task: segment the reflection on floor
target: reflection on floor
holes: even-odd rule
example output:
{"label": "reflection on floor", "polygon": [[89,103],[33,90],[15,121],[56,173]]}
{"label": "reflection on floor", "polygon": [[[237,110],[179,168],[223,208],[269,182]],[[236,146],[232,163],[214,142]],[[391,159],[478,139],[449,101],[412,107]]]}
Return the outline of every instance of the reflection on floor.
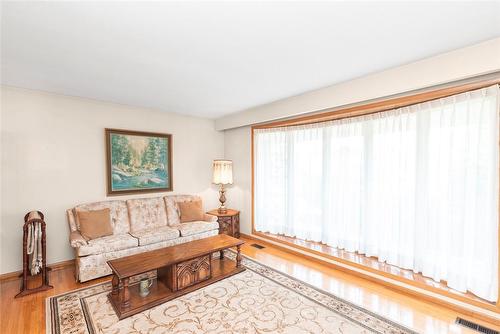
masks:
{"label": "reflection on floor", "polygon": [[448,287],[445,281],[437,282],[432,279],[410,270],[402,269],[396,266],[387,264],[387,263],[378,261],[376,257],[370,257],[354,252],[350,252],[336,248],[317,242],[303,240],[301,239],[268,233],[258,232],[267,237],[283,241],[312,250],[320,252],[324,254],[352,262],[380,271],[398,276],[427,286],[431,286],[447,292],[492,305],[496,305],[495,304],[476,296],[470,292],[464,293],[455,290]]}
{"label": "reflection on floor", "polygon": [[500,330],[500,324],[496,325],[443,307],[436,304],[420,300],[393,290],[373,282],[364,279],[300,257],[265,244],[265,248],[260,250],[249,245],[259,241],[242,238],[247,244],[242,247],[243,253],[263,263],[340,297],[415,330],[421,333],[451,333],[455,334],[464,333],[477,333],[479,332],[455,324],[455,319],[459,316],[495,330]]}

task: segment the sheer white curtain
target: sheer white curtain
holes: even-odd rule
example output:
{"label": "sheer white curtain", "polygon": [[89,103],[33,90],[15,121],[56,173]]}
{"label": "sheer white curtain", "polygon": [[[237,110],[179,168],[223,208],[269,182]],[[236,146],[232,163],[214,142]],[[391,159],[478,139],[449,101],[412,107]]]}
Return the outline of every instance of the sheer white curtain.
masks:
{"label": "sheer white curtain", "polygon": [[382,261],[423,274],[436,280],[446,280],[449,287],[462,291],[469,291],[487,300],[496,301],[498,296],[499,110],[499,89],[497,85],[483,89],[394,110],[365,116],[308,125],[263,129],[254,131],[255,155],[255,226],[256,230],[323,242],[332,246],[377,257]]}

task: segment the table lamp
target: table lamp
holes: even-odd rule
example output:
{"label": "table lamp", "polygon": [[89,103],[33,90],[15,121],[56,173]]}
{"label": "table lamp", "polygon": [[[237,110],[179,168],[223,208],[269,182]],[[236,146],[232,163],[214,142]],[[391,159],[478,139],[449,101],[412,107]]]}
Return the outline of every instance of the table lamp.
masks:
{"label": "table lamp", "polygon": [[221,204],[219,208],[218,207],[218,212],[222,214],[227,213],[227,209],[224,204],[226,202],[225,191],[224,185],[231,184],[233,183],[232,162],[231,160],[213,160],[213,179],[212,183],[220,185],[220,189],[219,193],[220,195],[219,200]]}

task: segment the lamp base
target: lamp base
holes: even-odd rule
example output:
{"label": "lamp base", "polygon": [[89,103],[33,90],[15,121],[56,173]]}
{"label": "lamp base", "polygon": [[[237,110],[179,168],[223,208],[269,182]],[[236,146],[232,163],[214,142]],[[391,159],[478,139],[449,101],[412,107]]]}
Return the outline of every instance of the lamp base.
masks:
{"label": "lamp base", "polygon": [[220,195],[219,200],[221,204],[219,208],[218,209],[218,213],[223,214],[227,213],[227,209],[224,204],[225,204],[226,201],[225,192],[224,186],[221,183],[221,187],[219,193]]}

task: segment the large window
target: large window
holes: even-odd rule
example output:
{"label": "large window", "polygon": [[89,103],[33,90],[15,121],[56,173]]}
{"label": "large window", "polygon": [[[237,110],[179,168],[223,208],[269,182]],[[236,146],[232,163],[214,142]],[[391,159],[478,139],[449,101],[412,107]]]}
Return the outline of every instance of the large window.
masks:
{"label": "large window", "polygon": [[322,242],[331,246],[376,257],[381,261],[418,272],[437,281],[444,280],[452,288],[463,292],[469,291],[484,299],[496,301],[498,296],[499,128],[499,87],[495,86],[389,111],[364,116],[305,125],[258,129],[254,130],[255,208],[254,225],[256,230]]}

